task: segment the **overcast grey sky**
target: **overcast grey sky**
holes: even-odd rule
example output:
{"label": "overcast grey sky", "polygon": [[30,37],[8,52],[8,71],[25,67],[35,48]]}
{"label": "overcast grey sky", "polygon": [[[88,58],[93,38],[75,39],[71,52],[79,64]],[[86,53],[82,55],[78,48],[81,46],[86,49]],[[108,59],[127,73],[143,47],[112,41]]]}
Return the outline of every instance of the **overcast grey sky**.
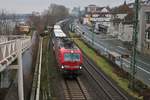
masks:
{"label": "overcast grey sky", "polygon": [[[44,10],[45,9],[47,9],[50,4],[53,3],[64,5],[69,8],[73,8],[75,6],[80,6],[82,8],[90,4],[94,4],[100,6],[108,6],[108,5],[112,7],[113,6],[115,6],[123,3],[125,0],[0,0],[0,9],[5,9],[9,12],[18,13],[31,13],[33,11],[38,11],[40,12]],[[126,0],[128,2],[135,1],[133,0]]]}

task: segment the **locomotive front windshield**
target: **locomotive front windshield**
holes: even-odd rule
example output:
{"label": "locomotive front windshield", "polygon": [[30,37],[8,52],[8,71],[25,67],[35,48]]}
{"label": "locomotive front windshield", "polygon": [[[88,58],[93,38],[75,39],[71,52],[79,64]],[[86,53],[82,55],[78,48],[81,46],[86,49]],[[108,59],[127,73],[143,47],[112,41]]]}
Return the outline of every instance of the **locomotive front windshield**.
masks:
{"label": "locomotive front windshield", "polygon": [[64,61],[80,61],[80,54],[74,53],[68,53],[64,54]]}

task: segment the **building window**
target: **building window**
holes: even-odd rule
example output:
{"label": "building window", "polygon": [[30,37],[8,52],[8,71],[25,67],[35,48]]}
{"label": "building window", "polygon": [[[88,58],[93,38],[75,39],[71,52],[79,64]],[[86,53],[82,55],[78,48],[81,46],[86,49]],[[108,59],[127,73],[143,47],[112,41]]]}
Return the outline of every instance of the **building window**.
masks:
{"label": "building window", "polygon": [[150,12],[146,12],[146,22],[149,23],[150,23]]}
{"label": "building window", "polygon": [[[150,40],[150,31],[148,31],[147,34],[147,39]],[[150,49],[150,43],[148,43],[147,49]]]}
{"label": "building window", "polygon": [[147,49],[150,49],[150,42],[148,42],[150,39],[150,31],[147,31],[146,33],[146,37],[147,43],[146,41],[147,45]]}
{"label": "building window", "polygon": [[148,32],[147,33],[147,39],[150,39],[150,31]]}
{"label": "building window", "polygon": [[90,12],[90,8],[87,8],[87,12]]}

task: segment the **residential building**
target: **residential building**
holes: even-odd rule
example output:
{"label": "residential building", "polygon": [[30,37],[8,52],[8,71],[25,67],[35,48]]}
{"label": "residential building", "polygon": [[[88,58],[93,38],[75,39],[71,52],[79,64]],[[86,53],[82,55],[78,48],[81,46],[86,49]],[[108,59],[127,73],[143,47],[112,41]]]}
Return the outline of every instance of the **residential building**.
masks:
{"label": "residential building", "polygon": [[107,29],[110,25],[110,21],[111,17],[110,8],[108,7],[101,7],[94,5],[90,5],[86,7],[85,8],[85,15],[83,19],[83,24],[87,24],[90,25],[94,24],[95,25],[95,29],[98,30],[100,29],[98,28],[107,28],[103,30],[107,30]]}
{"label": "residential building", "polygon": [[139,52],[149,53],[150,55],[150,4],[149,2],[145,4],[141,4],[140,6],[139,13],[139,26],[138,30],[139,28],[138,33],[138,39],[137,48]]}
{"label": "residential building", "polygon": [[132,40],[133,28],[133,24],[131,23],[122,22],[124,23],[120,23],[119,26],[119,30],[118,39],[119,39],[124,42],[131,42]]}
{"label": "residential building", "polygon": [[111,22],[110,26],[108,30],[109,34],[114,35],[112,36],[117,36],[118,38],[119,39],[124,42],[130,42],[132,41],[133,27],[133,20],[132,22],[133,18],[132,20],[133,16],[133,12],[131,8],[126,4],[126,2],[123,3],[125,4],[118,6],[120,7],[117,7],[113,8],[111,12],[112,12],[112,15]]}
{"label": "residential building", "polygon": [[[109,33],[114,36],[118,36],[118,40],[119,39],[124,42],[130,42],[132,41],[133,31],[133,20],[134,16],[133,9],[133,4],[135,3],[130,4],[130,5],[125,2],[124,3],[124,4],[118,7],[116,7],[113,9],[112,10],[112,16],[113,14],[111,21],[112,19],[111,24],[109,28]],[[139,15],[138,32],[137,41],[138,39],[137,46],[137,50],[142,53],[150,54],[150,0],[146,0],[148,1],[142,2],[140,4]]]}

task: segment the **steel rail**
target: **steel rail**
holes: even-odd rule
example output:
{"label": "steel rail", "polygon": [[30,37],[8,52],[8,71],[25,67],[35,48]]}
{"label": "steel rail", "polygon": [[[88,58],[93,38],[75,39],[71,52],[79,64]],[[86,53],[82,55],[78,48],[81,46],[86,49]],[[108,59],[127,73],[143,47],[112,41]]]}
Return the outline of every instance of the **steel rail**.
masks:
{"label": "steel rail", "polygon": [[95,71],[97,75],[99,75],[102,79],[103,77],[103,80],[107,83],[109,83],[107,84],[111,87],[108,87],[114,90],[108,92],[105,88],[104,85],[105,84],[100,83],[96,78],[92,72],[86,67],[84,67],[85,69],[90,75],[93,79],[98,85],[99,86],[101,87],[106,94],[110,99],[111,100],[116,100],[116,97],[115,99],[113,95],[112,97],[112,92],[114,91],[115,93],[115,90],[118,95],[117,97],[116,95],[117,99],[120,95],[120,98],[123,98],[119,100],[128,100],[128,99],[114,84],[105,76],[107,75],[105,75],[97,68],[96,67],[91,61],[88,61],[90,60],[86,57],[84,56],[83,55],[84,59],[89,66],[90,67]]}

